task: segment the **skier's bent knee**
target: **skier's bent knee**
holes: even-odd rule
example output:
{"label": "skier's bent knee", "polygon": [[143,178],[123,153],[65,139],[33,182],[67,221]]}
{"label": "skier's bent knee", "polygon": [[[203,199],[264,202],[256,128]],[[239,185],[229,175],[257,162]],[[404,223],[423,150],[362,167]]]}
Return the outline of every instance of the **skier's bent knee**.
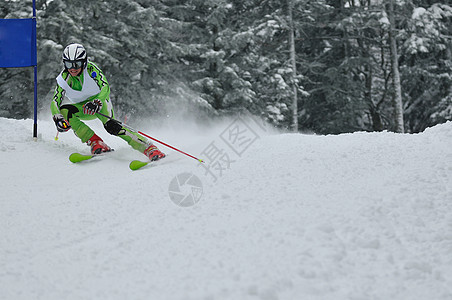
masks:
{"label": "skier's bent knee", "polygon": [[118,121],[114,120],[108,120],[104,125],[104,127],[109,134],[117,136],[121,134],[124,134],[124,131],[122,126]]}

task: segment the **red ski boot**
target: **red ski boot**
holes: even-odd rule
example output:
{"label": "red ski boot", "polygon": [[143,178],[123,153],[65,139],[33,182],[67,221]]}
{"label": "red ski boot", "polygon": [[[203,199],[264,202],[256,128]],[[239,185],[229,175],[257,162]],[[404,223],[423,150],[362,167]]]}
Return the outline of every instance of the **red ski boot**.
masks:
{"label": "red ski boot", "polygon": [[103,142],[103,141],[100,137],[95,134],[87,141],[87,143],[90,147],[91,145],[91,153],[94,154],[99,154],[105,152],[110,152],[111,150],[111,148]]}
{"label": "red ski boot", "polygon": [[144,153],[151,161],[155,161],[164,158],[166,155],[159,150],[158,149],[155,145],[150,145],[144,152]]}

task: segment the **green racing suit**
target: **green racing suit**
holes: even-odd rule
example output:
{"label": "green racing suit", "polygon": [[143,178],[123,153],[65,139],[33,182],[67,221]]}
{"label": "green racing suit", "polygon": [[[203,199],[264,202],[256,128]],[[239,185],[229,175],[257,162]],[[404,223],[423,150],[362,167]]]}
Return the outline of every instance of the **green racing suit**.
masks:
{"label": "green racing suit", "polygon": [[[93,130],[82,121],[87,120],[99,119],[110,134],[115,135],[123,139],[133,148],[143,153],[152,143],[139,134],[123,126],[110,126],[112,122],[109,118],[97,114],[93,115],[83,113],[83,107],[86,103],[96,99],[101,101],[102,106],[99,112],[114,119],[114,112],[110,97],[110,87],[102,71],[93,63],[88,61],[86,68],[77,76],[71,76],[67,70],[63,70],[57,79],[57,83],[51,103],[51,115],[62,114],[64,118],[70,125],[77,137],[79,137],[83,143],[87,142],[94,134]],[[93,85],[98,85],[95,88],[91,87],[91,90],[98,92],[93,95],[85,92],[88,81]],[[73,103],[63,104],[64,96],[65,96]],[[91,96],[83,100],[79,98],[87,94]],[[76,95],[80,97],[71,99],[72,95]]]}

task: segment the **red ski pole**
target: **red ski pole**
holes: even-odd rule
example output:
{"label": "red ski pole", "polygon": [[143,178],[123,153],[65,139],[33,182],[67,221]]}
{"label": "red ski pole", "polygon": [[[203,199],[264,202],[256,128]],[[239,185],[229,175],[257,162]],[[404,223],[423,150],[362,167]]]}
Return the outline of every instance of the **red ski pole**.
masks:
{"label": "red ski pole", "polygon": [[204,161],[203,160],[196,157],[187,153],[172,146],[159,140],[152,137],[146,134],[127,125],[122,123],[122,122],[116,120],[109,116],[98,112],[97,114],[98,114],[109,119],[118,123],[125,127],[142,135],[150,139],[163,145],[181,153],[192,158],[197,160],[202,163],[204,163]]}

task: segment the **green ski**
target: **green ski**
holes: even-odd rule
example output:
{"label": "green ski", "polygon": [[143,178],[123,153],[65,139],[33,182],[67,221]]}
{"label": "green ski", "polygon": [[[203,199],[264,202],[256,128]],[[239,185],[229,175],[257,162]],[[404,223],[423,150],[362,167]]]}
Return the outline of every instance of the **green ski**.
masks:
{"label": "green ski", "polygon": [[78,152],[73,153],[69,156],[69,160],[73,163],[78,163],[84,161],[89,160],[95,157],[103,156],[104,154],[113,152],[115,150],[111,149],[113,150],[107,152],[103,152],[99,154],[86,154],[76,153]]}
{"label": "green ski", "polygon": [[[99,156],[103,156],[106,152],[99,154],[83,154],[79,153],[75,152],[77,153],[73,153],[69,156],[69,160],[73,163],[77,163],[91,159]],[[158,161],[146,161],[146,162],[138,160],[134,160],[129,164],[129,168],[134,171],[140,169],[145,166],[151,163],[155,163]]]}
{"label": "green ski", "polygon": [[90,154],[72,153],[69,157],[69,159],[72,163],[76,163],[91,159],[97,155]]}
{"label": "green ski", "polygon": [[129,168],[132,170],[137,170],[149,164],[150,162],[151,164],[151,161],[145,162],[138,160],[134,160],[129,164]]}
{"label": "green ski", "polygon": [[153,165],[157,165],[162,164],[162,160],[164,164],[171,161],[168,161],[167,159],[168,155],[164,156],[166,157],[153,161],[149,161],[151,160],[146,161],[134,160],[129,164],[129,168],[134,171],[137,170],[138,170],[148,165],[149,164]]}

